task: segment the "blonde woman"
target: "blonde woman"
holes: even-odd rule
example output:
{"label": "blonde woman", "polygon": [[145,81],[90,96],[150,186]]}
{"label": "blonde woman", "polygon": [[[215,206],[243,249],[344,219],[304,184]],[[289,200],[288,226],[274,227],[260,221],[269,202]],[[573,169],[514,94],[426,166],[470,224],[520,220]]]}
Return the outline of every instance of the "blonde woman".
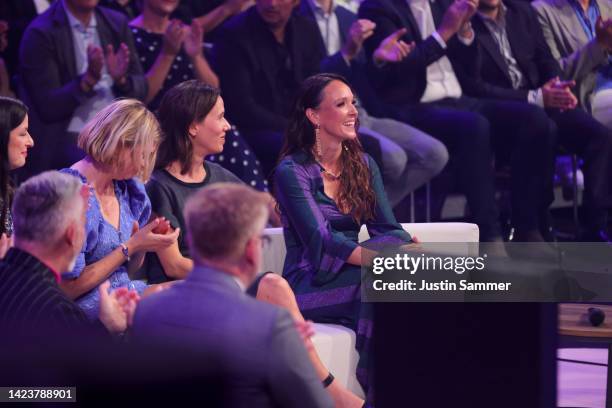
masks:
{"label": "blonde woman", "polygon": [[125,287],[136,289],[141,295],[156,289],[155,285],[148,288],[144,282],[130,280],[128,273],[139,269],[145,253],[167,247],[176,242],[179,230],[164,234],[168,227],[167,221],[162,218],[157,218],[148,223],[152,211],[142,180],[147,180],[151,172],[160,138],[159,126],[153,114],[139,101],[127,99],[116,101],[98,113],[85,127],[79,135],[78,145],[86,154],[85,158],[63,171],[79,177],[91,187],[86,227],[86,241],[71,272],[62,276],[61,288],[83,308],[87,315],[93,319],[98,314],[99,304],[98,286],[108,278],[112,288]]}

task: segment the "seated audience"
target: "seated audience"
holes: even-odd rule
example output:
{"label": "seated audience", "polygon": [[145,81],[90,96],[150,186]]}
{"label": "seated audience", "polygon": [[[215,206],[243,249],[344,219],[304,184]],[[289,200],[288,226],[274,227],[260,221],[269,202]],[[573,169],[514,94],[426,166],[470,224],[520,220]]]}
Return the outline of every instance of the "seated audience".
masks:
{"label": "seated audience", "polygon": [[[293,100],[302,81],[309,76],[320,71],[336,71],[338,64],[346,65],[339,54],[326,58],[322,49],[313,45],[320,41],[316,25],[304,17],[292,14],[298,0],[258,0],[255,5],[226,23],[215,46],[214,66],[220,77],[222,92],[227,103],[229,120],[236,124],[254,150],[268,176],[276,164],[282,144],[282,133],[285,129]],[[389,156],[382,154],[380,144],[372,135],[360,134],[365,147],[382,164]],[[395,143],[388,141],[389,145],[401,151]]]}
{"label": "seated audience", "polygon": [[[598,122],[582,109],[576,107],[577,100],[569,89],[572,83],[558,80],[563,75],[556,60],[552,56],[544,38],[534,10],[524,2],[512,0],[480,0],[479,11],[471,21],[482,50],[480,64],[475,76],[466,76],[462,78],[467,95],[486,98],[526,101],[546,109],[547,114],[556,124],[558,142],[566,151],[579,154],[584,160],[585,191],[583,204],[585,208],[586,226],[582,239],[586,241],[609,240],[606,233],[608,208],[612,208],[612,131]],[[553,174],[547,177],[545,186],[547,205],[553,202]],[[464,61],[465,66],[471,62]]]}
{"label": "seated audience", "polygon": [[360,355],[356,376],[371,400],[371,359],[368,355],[371,338],[371,303],[361,303],[361,264],[370,252],[358,243],[357,238],[361,226],[365,224],[373,241],[395,244],[412,243],[411,238],[395,220],[384,191],[378,166],[362,149],[357,137],[358,112],[353,104],[354,96],[346,81],[342,77],[331,74],[320,74],[306,79],[290,119],[281,161],[274,174],[275,191],[281,212],[287,249],[283,275],[296,293],[297,303],[304,318],[317,322],[341,324],[354,330],[357,335],[357,349]]}
{"label": "seated audience", "polygon": [[[149,87],[148,99],[150,109],[155,110],[167,90],[186,80],[196,78],[212,86],[218,86],[218,78],[211,69],[202,51],[202,29],[195,23],[187,27],[177,20],[170,20],[169,16],[177,8],[178,1],[143,0],[143,13],[130,23],[139,57],[145,71]],[[235,128],[226,134],[228,141],[225,155],[211,158],[255,188],[263,191],[267,191],[267,182],[257,160],[249,147]]]}
{"label": "seated audience", "polygon": [[90,187],[89,205],[87,210],[86,239],[72,271],[64,275],[60,285],[69,297],[76,300],[90,318],[97,316],[100,299],[97,287],[108,278],[113,289],[121,287],[135,288],[139,294],[148,293],[160,289],[159,285],[148,287],[143,281],[131,281],[128,272],[139,270],[145,253],[169,246],[176,242],[179,231],[167,232],[169,225],[166,220],[155,218],[150,222],[151,206],[142,181],[148,179],[152,169],[160,136],[159,126],[153,114],[138,100],[125,99],[116,101],[99,112],[85,127],[79,136],[78,144],[86,153],[85,158],[74,164],[71,168],[62,170],[79,178]]}
{"label": "seated audience", "polygon": [[134,317],[133,333],[135,341],[157,342],[207,353],[217,357],[229,384],[228,406],[280,407],[325,407],[333,405],[310,362],[306,351],[289,313],[281,308],[255,300],[243,292],[254,280],[262,261],[262,234],[268,218],[268,197],[246,186],[236,184],[220,183],[200,189],[188,200],[184,212],[188,233],[188,243],[196,267],[183,282],[140,302]]}
{"label": "seated audience", "polygon": [[612,5],[609,0],[538,0],[532,3],[536,10],[546,42],[550,48],[553,56],[560,64],[565,76],[576,81],[576,91],[581,106],[607,127],[612,129]]}
{"label": "seated audience", "polygon": [[[84,227],[87,210],[89,191],[78,178],[54,171],[49,171],[34,177],[22,184],[16,191],[13,206],[15,247],[10,249],[0,266],[0,326],[10,330],[13,336],[18,334],[44,336],[49,330],[68,337],[73,331],[99,333],[98,324],[91,322],[81,308],[64,294],[58,284],[62,274],[71,270],[86,237]],[[133,313],[138,297],[135,292],[121,288],[109,294],[109,282],[104,282],[99,288],[100,303],[99,322],[109,331],[115,333],[125,331]]]}
{"label": "seated audience", "polygon": [[176,84],[189,79],[196,78],[214,87],[218,87],[218,78],[210,67],[204,55],[202,46],[203,40],[203,31],[199,25],[194,23],[190,26],[186,26],[179,20],[170,20],[170,16],[179,4],[179,0],[143,0],[142,13],[129,23],[135,39],[136,49],[147,78],[148,88],[148,93],[145,100],[151,110],[157,109],[160,101],[166,91]]}
{"label": "seated audience", "polygon": [[[472,61],[466,76],[475,75],[473,71],[479,58],[479,48],[469,21],[477,9],[477,0],[440,1],[432,2],[424,0],[366,0],[360,5],[359,16],[373,21],[376,25],[375,33],[364,43],[377,91],[382,100],[403,110],[407,122],[443,141],[451,153],[449,168],[456,175],[460,189],[466,196],[471,215],[479,227],[482,241],[497,241],[501,239],[495,196],[491,150],[509,154],[512,174],[510,185],[511,197],[512,223],[515,229],[514,239],[520,241],[542,241],[540,218],[544,212],[541,186],[549,176],[554,163],[555,145],[553,126],[543,109],[525,102],[484,100],[465,96],[456,74],[458,57]],[[414,42],[415,46],[406,58],[394,63],[388,63],[378,57],[375,52],[380,42],[394,33],[407,44]],[[467,147],[466,138],[471,142]]]}
{"label": "seated audience", "polygon": [[201,26],[205,33],[207,41],[214,42],[218,37],[218,32],[217,28],[227,19],[243,11],[253,4],[253,0],[211,0],[207,1],[195,0],[181,0],[180,4],[175,13],[176,17],[189,24],[194,21]]}
{"label": "seated audience", "polygon": [[[146,186],[154,214],[169,220],[171,228],[180,228],[181,233],[176,244],[146,255],[145,266],[149,283],[158,283],[174,279],[185,279],[194,267],[185,233],[187,229],[183,213],[185,204],[190,197],[208,185],[221,182],[243,184],[236,176],[218,165],[204,160],[207,155],[220,153],[225,143],[224,136],[229,126],[224,117],[224,104],[218,90],[192,80],[180,84],[168,91],[162,100],[158,113],[161,129],[165,136],[160,146],[155,170]],[[304,319],[297,306],[294,295],[285,280],[277,275],[269,272],[259,276],[246,292],[258,299],[287,309],[297,323],[303,323]],[[339,384],[333,383],[328,386],[328,391],[335,401],[341,401],[343,406],[353,406],[361,408],[362,401]],[[330,374],[314,350],[309,350],[309,356],[317,374],[322,381]],[[275,202],[269,195],[270,221],[276,220]]]}
{"label": "seated audience", "polygon": [[13,226],[11,210],[13,187],[10,177],[10,172],[25,165],[28,151],[34,144],[33,140],[28,131],[28,109],[21,101],[6,97],[0,97],[0,223],[0,260],[5,254],[12,242]]}
{"label": "seated audience", "polygon": [[28,26],[22,41],[20,51],[21,77],[24,87],[24,102],[30,107],[31,127],[38,139],[25,173],[32,174],[48,169],[65,167],[84,156],[76,147],[77,136],[85,124],[97,113],[117,97],[131,97],[144,100],[147,90],[147,84],[135,51],[131,34],[124,16],[116,12],[97,6],[98,0],[64,0],[54,2],[46,12],[38,17]]}
{"label": "seated audience", "polygon": [[[337,73],[345,76],[358,92],[357,108],[359,112],[360,132],[372,135],[379,141],[384,157],[382,174],[386,192],[391,206],[395,207],[403,198],[441,172],[448,160],[448,152],[442,143],[421,131],[406,124],[389,118],[390,113],[376,96],[367,77],[365,59],[362,50],[363,41],[372,34],[375,27],[369,20],[358,20],[355,14],[332,0],[303,0],[298,10],[300,14],[316,23],[319,30],[319,42],[322,55],[340,54],[345,63],[340,63]],[[390,140],[401,148],[389,144],[386,140]]]}

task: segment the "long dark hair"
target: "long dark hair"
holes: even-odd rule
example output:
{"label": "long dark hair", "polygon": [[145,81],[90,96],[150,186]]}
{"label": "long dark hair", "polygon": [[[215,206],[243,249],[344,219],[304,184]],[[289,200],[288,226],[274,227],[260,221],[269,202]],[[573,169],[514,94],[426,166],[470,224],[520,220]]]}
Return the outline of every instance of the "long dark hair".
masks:
{"label": "long dark hair", "polygon": [[162,141],[158,150],[155,168],[160,169],[165,168],[174,161],[179,161],[181,165],[181,174],[186,174],[191,165],[193,148],[189,133],[189,128],[193,122],[198,122],[204,119],[212,109],[217,101],[220,93],[218,89],[205,84],[197,80],[188,80],[177,85],[166,92],[161,101],[157,111],[157,115],[162,132]]}
{"label": "long dark hair", "polygon": [[[374,210],[376,199],[371,183],[371,174],[364,158],[363,149],[359,140],[355,139],[344,141],[340,159],[343,170],[340,177],[340,184],[337,201],[339,209],[346,214],[350,212],[355,222],[361,223],[374,218]],[[281,151],[280,160],[287,156],[301,151],[311,155],[316,141],[314,127],[306,115],[307,109],[314,109],[318,108],[323,99],[323,93],[326,87],[333,81],[339,81],[350,87],[350,85],[344,77],[328,73],[324,73],[309,77],[304,81],[290,117],[285,137],[284,145]]]}
{"label": "long dark hair", "polygon": [[8,149],[10,133],[22,123],[27,115],[28,109],[21,101],[7,97],[0,97],[0,156],[1,160],[0,171],[0,196],[3,201],[3,206],[0,210],[0,234],[5,233],[5,225],[12,199],[13,188],[9,173],[10,171],[10,164],[8,154]]}

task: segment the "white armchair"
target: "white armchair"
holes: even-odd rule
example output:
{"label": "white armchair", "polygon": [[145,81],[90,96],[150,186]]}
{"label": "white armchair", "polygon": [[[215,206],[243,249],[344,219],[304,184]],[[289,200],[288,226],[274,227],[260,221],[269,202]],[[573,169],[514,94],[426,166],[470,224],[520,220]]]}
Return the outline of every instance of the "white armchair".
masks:
{"label": "white armchair", "polygon": [[[355,333],[351,330],[339,325],[322,324],[314,324],[316,333],[312,340],[323,363],[334,375],[336,379],[358,395],[363,396],[363,391],[356,379],[355,372],[358,356],[355,347]],[[453,249],[462,251],[464,255],[474,256],[477,249],[473,244],[479,242],[479,231],[477,225],[468,223],[414,223],[412,224],[402,224],[404,229],[424,243],[437,242],[458,243],[453,245]],[[262,271],[270,271],[280,274],[282,273],[286,252],[282,228],[269,228],[264,231],[271,239],[271,243],[264,248],[263,263]],[[368,233],[364,226],[360,232],[359,237],[360,242],[368,239]],[[461,243],[465,244],[464,248]]]}

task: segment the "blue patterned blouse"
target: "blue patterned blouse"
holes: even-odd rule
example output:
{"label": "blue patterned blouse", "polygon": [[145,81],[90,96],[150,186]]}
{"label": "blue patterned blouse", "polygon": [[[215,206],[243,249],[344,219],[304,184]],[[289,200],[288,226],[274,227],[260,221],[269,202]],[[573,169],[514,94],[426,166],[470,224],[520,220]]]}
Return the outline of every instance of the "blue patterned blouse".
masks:
{"label": "blue patterned blouse", "polygon": [[[116,196],[119,202],[120,214],[119,230],[106,221],[102,214],[99,203],[91,187],[90,186],[89,204],[86,223],[86,240],[83,248],[72,271],[62,275],[62,279],[70,280],[78,278],[85,267],[102,259],[130,238],[134,221],[138,222],[141,229],[147,223],[151,214],[151,205],[143,184],[136,178],[125,180],[115,180],[114,183]],[[142,281],[131,281],[128,274],[126,261],[108,277],[112,290],[121,287],[129,287],[135,289],[141,294],[147,285]],[[99,297],[97,287],[79,297],[76,301],[90,319],[97,319],[99,310]],[[87,183],[86,179],[79,171],[72,169],[64,169],[60,171],[82,178],[83,183]]]}

